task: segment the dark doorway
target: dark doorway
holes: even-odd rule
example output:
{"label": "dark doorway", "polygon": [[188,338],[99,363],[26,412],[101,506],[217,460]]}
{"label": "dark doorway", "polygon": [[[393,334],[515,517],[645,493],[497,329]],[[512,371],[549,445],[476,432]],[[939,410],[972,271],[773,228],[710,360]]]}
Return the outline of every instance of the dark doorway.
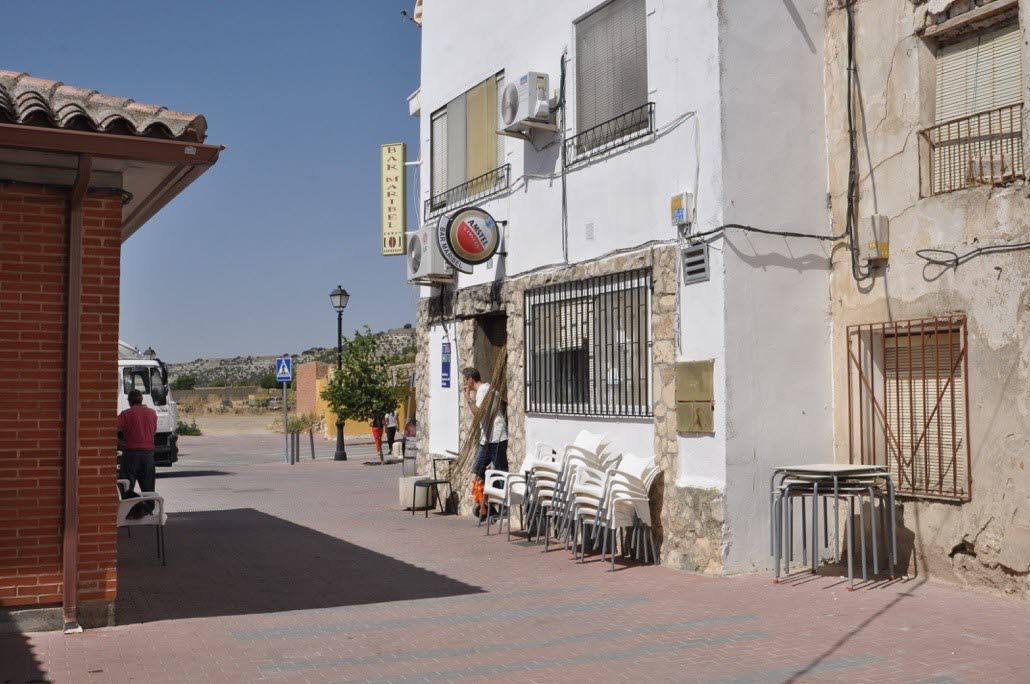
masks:
{"label": "dark doorway", "polygon": [[492,377],[499,351],[504,348],[506,344],[507,334],[506,330],[507,318],[505,314],[492,314],[477,317],[474,338],[473,361],[475,366],[480,372],[484,380],[492,383],[496,380]]}

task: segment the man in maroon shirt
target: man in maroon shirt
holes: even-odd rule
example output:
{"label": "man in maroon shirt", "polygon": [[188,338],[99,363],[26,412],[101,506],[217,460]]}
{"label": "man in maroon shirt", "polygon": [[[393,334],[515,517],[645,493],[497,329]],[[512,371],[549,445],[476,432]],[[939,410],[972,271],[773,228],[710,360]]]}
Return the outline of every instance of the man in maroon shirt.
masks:
{"label": "man in maroon shirt", "polygon": [[141,492],[153,492],[155,488],[154,436],[157,428],[157,413],[152,409],[143,405],[143,395],[139,390],[133,389],[127,394],[130,407],[118,415],[118,427],[119,447],[122,452],[121,459],[120,478],[130,480],[130,491],[139,481]]}

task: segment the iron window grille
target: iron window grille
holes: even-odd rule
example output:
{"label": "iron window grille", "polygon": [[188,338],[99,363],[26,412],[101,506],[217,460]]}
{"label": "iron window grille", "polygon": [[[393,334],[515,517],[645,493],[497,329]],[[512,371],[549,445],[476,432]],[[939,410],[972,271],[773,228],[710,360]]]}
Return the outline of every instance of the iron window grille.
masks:
{"label": "iron window grille", "polygon": [[923,130],[919,133],[926,144],[929,187],[926,195],[937,195],[980,185],[1001,184],[1024,178],[1022,126],[1022,104],[1019,103],[947,121]]}
{"label": "iron window grille", "polygon": [[583,131],[566,140],[565,155],[565,165],[570,166],[598,155],[604,154],[637,140],[653,134],[655,130],[655,114],[653,102],[648,102],[643,105]]}
{"label": "iron window grille", "polygon": [[525,374],[527,412],[564,415],[652,417],[651,388],[652,380],[650,319],[652,283],[651,270],[644,268],[528,290],[525,297]]}
{"label": "iron window grille", "polygon": [[424,218],[428,219],[445,211],[459,208],[507,190],[510,186],[510,164],[505,164],[477,177],[432,196],[424,203]]}
{"label": "iron window grille", "polygon": [[914,497],[952,501],[969,501],[971,496],[971,455],[968,416],[968,340],[965,314],[950,316],[847,326],[849,460],[853,463],[888,465],[898,493]]}

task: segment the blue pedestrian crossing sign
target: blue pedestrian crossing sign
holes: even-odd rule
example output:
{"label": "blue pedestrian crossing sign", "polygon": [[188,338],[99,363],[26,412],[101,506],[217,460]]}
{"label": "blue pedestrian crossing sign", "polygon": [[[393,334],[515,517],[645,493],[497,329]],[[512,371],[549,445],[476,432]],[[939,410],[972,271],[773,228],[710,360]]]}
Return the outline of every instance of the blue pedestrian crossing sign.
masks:
{"label": "blue pedestrian crossing sign", "polygon": [[293,377],[292,368],[292,359],[289,357],[283,357],[275,359],[275,370],[276,380],[281,383],[286,383],[291,382]]}

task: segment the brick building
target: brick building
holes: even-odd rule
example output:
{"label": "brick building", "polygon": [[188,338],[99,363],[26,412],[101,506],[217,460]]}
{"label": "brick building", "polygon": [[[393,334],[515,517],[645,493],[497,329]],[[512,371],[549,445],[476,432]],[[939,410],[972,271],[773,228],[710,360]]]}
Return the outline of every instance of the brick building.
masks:
{"label": "brick building", "polygon": [[117,586],[116,488],[116,434],[120,251],[124,241],[216,161],[221,147],[205,145],[206,119],[9,71],[0,71],[0,611],[19,624],[68,627],[111,623]]}

